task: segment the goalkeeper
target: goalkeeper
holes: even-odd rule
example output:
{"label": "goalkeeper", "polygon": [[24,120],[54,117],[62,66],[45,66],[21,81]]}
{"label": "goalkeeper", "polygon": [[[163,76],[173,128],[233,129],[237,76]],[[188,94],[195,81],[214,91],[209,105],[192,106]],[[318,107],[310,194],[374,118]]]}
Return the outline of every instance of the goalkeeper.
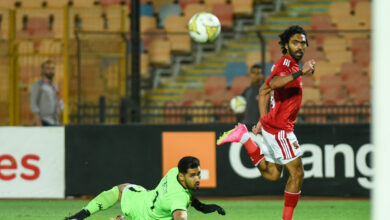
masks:
{"label": "goalkeeper", "polygon": [[158,185],[154,190],[146,190],[141,186],[127,183],[115,186],[111,189],[101,193],[87,204],[87,206],[73,216],[65,218],[65,220],[82,220],[94,214],[99,211],[107,209],[111,207],[118,201],[120,201],[122,211],[125,216],[129,216],[133,220],[151,220],[155,219],[164,220],[187,220],[187,210],[190,204],[197,210],[206,213],[211,213],[217,211],[220,215],[225,215],[224,209],[217,205],[213,204],[207,205],[202,203],[192,195],[193,191],[199,188],[200,180],[200,164],[197,158],[188,156],[181,159],[178,164],[178,168],[172,168],[162,179]]}

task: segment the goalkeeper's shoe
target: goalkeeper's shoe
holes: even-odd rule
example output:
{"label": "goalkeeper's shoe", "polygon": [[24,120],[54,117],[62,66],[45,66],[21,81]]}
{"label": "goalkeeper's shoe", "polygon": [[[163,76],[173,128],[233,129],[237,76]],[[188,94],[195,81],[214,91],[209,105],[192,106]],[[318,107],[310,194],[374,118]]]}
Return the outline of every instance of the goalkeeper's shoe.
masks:
{"label": "goalkeeper's shoe", "polygon": [[239,123],[235,128],[229,131],[223,133],[223,135],[218,138],[217,143],[218,146],[223,144],[225,143],[236,142],[240,142],[243,135],[248,132],[248,131],[245,125],[241,123]]}
{"label": "goalkeeper's shoe", "polygon": [[90,212],[88,210],[84,209],[81,210],[81,211],[72,216],[68,217],[67,217],[63,220],[82,220],[90,216]]}

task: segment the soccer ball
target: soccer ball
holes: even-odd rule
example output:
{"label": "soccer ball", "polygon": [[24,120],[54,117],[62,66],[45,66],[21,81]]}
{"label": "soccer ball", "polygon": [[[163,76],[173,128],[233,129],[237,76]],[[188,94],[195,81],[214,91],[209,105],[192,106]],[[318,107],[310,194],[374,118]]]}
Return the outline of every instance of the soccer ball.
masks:
{"label": "soccer ball", "polygon": [[214,41],[219,35],[221,30],[221,27],[219,19],[214,15],[210,13],[206,12],[202,12],[196,14],[189,20],[188,25],[189,34],[194,41],[198,43],[210,43]]}
{"label": "soccer ball", "polygon": [[247,102],[243,96],[237,96],[233,98],[232,98],[230,102],[230,106],[234,113],[238,113],[239,114],[244,112],[245,111]]}

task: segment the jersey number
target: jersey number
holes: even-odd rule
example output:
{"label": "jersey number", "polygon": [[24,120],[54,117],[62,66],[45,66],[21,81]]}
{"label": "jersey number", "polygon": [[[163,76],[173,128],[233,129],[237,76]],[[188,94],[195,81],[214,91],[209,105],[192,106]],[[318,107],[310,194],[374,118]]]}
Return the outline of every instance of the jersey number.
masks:
{"label": "jersey number", "polygon": [[149,207],[153,210],[155,207],[155,203],[159,195],[158,191],[156,191],[156,195],[153,201],[153,203],[151,207]]}

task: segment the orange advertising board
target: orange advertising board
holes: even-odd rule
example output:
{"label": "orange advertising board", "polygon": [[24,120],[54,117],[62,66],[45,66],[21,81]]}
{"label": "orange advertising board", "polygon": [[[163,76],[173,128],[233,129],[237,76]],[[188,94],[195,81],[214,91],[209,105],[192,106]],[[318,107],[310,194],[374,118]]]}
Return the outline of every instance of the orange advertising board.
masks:
{"label": "orange advertising board", "polygon": [[200,188],[216,188],[216,137],[215,132],[162,132],[162,165],[163,171],[162,175],[164,175],[173,167],[177,167],[178,162],[182,157],[187,156],[194,156],[200,160],[201,174],[201,181]]}

